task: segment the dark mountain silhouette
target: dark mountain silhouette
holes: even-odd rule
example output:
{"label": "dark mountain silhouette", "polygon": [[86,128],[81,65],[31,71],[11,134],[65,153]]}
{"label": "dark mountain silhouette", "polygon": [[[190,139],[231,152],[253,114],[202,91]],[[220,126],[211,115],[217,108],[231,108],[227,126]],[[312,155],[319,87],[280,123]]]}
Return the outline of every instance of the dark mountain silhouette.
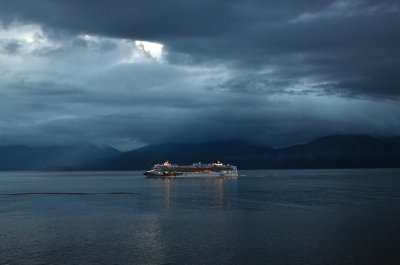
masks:
{"label": "dark mountain silhouette", "polygon": [[150,145],[128,152],[122,152],[107,146],[102,148],[92,145],[53,147],[39,147],[9,146],[0,148],[0,170],[142,170],[151,168],[154,164],[163,162],[167,160],[173,163],[182,164],[189,164],[200,161],[204,163],[218,160],[236,165],[241,169],[277,169],[338,168],[367,168],[400,167],[400,137],[390,137],[380,138],[363,135],[335,135],[319,138],[306,144],[299,144],[284,148],[275,149],[267,146],[247,142],[242,140],[218,141],[199,143],[171,143]]}
{"label": "dark mountain silhouette", "polygon": [[0,147],[0,170],[73,170],[79,168],[79,165],[97,159],[110,159],[115,157],[121,153],[119,151],[109,146],[99,146],[87,144],[81,145],[59,146],[44,147],[12,146]]}
{"label": "dark mountain silhouette", "polygon": [[333,136],[323,137],[305,144],[297,145],[277,150],[276,160],[269,166],[275,168],[361,168],[400,167],[400,143],[399,138],[378,138],[365,135],[337,135]]}
{"label": "dark mountain silhouette", "polygon": [[224,162],[237,165],[241,169],[254,169],[315,168],[361,168],[400,167],[400,137],[384,138],[378,138],[365,135],[335,135],[320,138],[305,144],[299,144],[284,148],[276,149],[266,146],[253,144],[240,140],[220,142],[210,142],[198,144],[169,144],[151,145],[122,154],[108,164],[100,168],[111,170],[124,170],[145,169],[149,168],[156,163],[160,163],[168,160],[174,163],[183,164],[190,164],[197,161],[208,162],[218,159]]}
{"label": "dark mountain silhouette", "polygon": [[150,145],[139,149],[124,153],[119,156],[104,168],[110,170],[120,170],[143,169],[152,167],[155,163],[159,163],[168,160],[174,163],[183,164],[191,164],[194,162],[211,162],[220,159],[227,161],[241,161],[244,163],[255,166],[258,163],[262,162],[269,153],[274,153],[273,149],[267,146],[253,144],[240,140],[232,140],[230,141],[217,141],[202,143],[180,143],[166,144]]}

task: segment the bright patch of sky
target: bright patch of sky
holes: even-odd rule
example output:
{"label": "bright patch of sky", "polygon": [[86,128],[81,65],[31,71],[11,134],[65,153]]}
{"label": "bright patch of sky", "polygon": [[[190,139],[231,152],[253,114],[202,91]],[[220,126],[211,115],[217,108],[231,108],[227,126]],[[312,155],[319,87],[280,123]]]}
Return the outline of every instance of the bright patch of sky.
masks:
{"label": "bright patch of sky", "polygon": [[46,34],[45,34],[40,26],[35,24],[23,25],[14,24],[8,27],[0,27],[0,44],[10,44],[12,43],[18,47],[21,53],[29,53],[33,51],[38,49],[49,48],[53,49],[59,47],[56,43],[47,38]]}
{"label": "bright patch of sky", "polygon": [[143,41],[135,41],[135,45],[145,54],[159,60],[161,59],[163,47],[163,44],[153,42]]}

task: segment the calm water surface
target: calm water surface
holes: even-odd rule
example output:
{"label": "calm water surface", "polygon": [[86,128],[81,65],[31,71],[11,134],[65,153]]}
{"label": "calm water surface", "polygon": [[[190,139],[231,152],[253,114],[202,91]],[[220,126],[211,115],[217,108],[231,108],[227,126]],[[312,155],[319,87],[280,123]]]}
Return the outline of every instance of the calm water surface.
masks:
{"label": "calm water surface", "polygon": [[144,179],[140,172],[92,172],[24,173],[6,172],[0,173],[0,264],[7,264],[400,264],[400,169],[378,169],[374,170],[307,170],[241,171],[242,176],[235,180],[170,180]]}

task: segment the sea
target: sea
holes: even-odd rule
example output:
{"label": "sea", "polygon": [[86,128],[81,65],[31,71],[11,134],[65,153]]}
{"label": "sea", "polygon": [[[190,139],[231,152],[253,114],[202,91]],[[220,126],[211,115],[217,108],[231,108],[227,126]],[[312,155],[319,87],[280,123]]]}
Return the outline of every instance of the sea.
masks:
{"label": "sea", "polygon": [[349,170],[264,170],[240,171],[238,179],[180,179],[176,180],[146,179],[140,171],[122,172],[0,172],[0,264],[226,264],[361,264],[400,264],[400,169],[353,169]]}

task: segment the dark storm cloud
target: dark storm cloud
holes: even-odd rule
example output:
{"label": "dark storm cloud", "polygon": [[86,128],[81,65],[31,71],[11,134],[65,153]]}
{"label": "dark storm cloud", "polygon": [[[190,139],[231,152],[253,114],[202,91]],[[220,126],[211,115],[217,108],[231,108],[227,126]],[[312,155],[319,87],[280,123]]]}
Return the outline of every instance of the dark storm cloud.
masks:
{"label": "dark storm cloud", "polygon": [[[400,7],[398,1],[302,1],[124,1],[16,1],[1,1],[0,6],[0,16],[5,24],[17,21],[38,23],[55,32],[86,33],[123,38],[152,40],[164,43],[169,51],[170,62],[183,63],[179,58],[189,58],[189,62],[209,62],[213,60],[229,61],[241,65],[237,67],[258,68],[271,64],[278,68],[277,78],[285,79],[289,75],[300,77],[311,76],[325,82],[333,82],[337,85],[344,83],[336,90],[342,95],[343,90],[350,89],[350,94],[399,96],[400,89],[385,89],[392,86],[383,84],[365,89],[355,89],[347,85],[348,80],[371,80],[371,84],[381,84],[381,80],[370,73],[388,68],[399,68],[400,64],[398,49],[400,45]],[[283,84],[275,88],[286,88]],[[388,54],[392,60],[387,61]]]}
{"label": "dark storm cloud", "polygon": [[17,53],[19,48],[20,48],[21,44],[17,41],[13,40],[9,41],[1,41],[0,44],[0,51],[5,52],[3,53],[13,54]]}
{"label": "dark storm cloud", "polygon": [[[166,36],[166,38],[188,36],[206,36],[240,30],[241,26],[246,23],[278,20],[285,13],[275,12],[283,8],[294,14],[308,10],[315,10],[327,5],[330,1],[320,1],[316,3],[312,1],[304,1],[300,4],[292,3],[292,1],[280,1],[279,5],[272,1],[213,1],[209,0],[183,1],[129,1],[125,0],[109,1],[44,1],[40,0],[34,1],[2,1],[1,6],[3,20],[9,23],[16,19],[41,23],[50,26],[78,32],[89,32],[123,37],[151,39]],[[269,12],[266,8],[272,8]]]}
{"label": "dark storm cloud", "polygon": [[[9,103],[0,113],[1,139],[8,139],[11,133],[18,140],[37,134],[38,142],[55,141],[75,141],[78,134],[83,141],[109,142],[121,146],[134,142],[149,143],[175,140],[201,140],[232,137],[254,139],[276,145],[282,145],[332,133],[360,133],[391,134],[400,133],[400,117],[392,114],[399,110],[400,82],[398,71],[400,67],[400,2],[391,0],[385,1],[249,1],[103,1],[43,1],[0,1],[0,21],[6,30],[21,25],[40,25],[28,39],[17,39],[15,34],[0,39],[0,78],[0,96]],[[134,44],[135,40],[153,41],[164,44],[164,61],[160,63],[153,60],[152,55]],[[144,61],[128,58],[133,50],[145,56]]]}

